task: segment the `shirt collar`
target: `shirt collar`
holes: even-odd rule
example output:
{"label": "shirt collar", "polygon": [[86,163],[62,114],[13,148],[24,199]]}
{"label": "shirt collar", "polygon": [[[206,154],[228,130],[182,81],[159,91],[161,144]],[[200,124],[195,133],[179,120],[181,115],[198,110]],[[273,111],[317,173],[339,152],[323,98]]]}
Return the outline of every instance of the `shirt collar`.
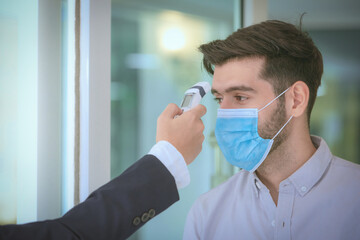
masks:
{"label": "shirt collar", "polygon": [[293,184],[300,195],[303,196],[308,193],[324,174],[329,165],[331,160],[333,156],[329,148],[326,143],[321,137],[311,136],[312,141],[317,149],[311,158],[301,167],[288,178]]}
{"label": "shirt collar", "polygon": [[255,172],[254,172],[250,174],[251,178],[251,182],[253,186],[254,194],[255,192],[256,197],[259,197],[259,192],[260,190],[264,190],[269,191],[267,188],[261,181],[258,177]]}

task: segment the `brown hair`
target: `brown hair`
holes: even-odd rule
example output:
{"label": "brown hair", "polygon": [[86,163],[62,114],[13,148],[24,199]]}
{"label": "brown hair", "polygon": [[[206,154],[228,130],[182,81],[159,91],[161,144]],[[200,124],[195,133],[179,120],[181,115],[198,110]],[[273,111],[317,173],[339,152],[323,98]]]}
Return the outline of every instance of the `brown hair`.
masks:
{"label": "brown hair", "polygon": [[214,74],[214,65],[221,65],[233,59],[237,59],[249,57],[260,57],[265,58],[265,63],[260,76],[272,84],[275,94],[279,94],[298,80],[305,82],[309,89],[310,93],[307,111],[308,121],[317,95],[317,90],[320,85],[323,71],[323,63],[322,56],[320,52],[306,32],[302,32],[301,29],[297,29],[294,25],[280,21],[274,20],[270,20],[241,29],[233,33],[224,40],[216,40],[206,44],[201,45],[199,49],[203,54],[203,65],[209,74]]}

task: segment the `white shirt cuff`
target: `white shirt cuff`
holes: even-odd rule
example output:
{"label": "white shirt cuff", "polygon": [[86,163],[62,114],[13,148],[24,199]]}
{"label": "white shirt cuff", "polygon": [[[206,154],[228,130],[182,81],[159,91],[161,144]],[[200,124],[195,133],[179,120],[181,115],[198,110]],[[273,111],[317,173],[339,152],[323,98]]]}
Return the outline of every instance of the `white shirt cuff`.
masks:
{"label": "white shirt cuff", "polygon": [[186,187],[190,182],[190,175],[185,160],[181,154],[173,145],[166,141],[160,141],[153,146],[148,154],[154,155],[156,157],[163,163],[173,176],[175,180],[178,189]]}

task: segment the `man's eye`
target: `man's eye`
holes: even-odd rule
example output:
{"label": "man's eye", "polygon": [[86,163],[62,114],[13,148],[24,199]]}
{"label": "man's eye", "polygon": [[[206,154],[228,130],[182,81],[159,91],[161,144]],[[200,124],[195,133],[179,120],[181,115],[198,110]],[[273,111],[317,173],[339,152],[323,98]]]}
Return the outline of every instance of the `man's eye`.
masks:
{"label": "man's eye", "polygon": [[236,100],[239,101],[243,101],[249,99],[247,97],[241,96],[235,96]]}
{"label": "man's eye", "polygon": [[214,98],[214,99],[219,105],[221,103],[223,99],[221,98]]}

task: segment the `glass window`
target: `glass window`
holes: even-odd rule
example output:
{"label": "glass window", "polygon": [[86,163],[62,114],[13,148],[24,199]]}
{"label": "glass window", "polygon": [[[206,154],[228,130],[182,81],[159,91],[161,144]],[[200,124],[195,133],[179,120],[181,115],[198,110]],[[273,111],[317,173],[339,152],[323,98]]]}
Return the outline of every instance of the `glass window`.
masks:
{"label": "glass window", "polygon": [[38,9],[37,5],[26,1],[2,1],[0,4],[0,30],[1,34],[0,43],[0,51],[2,56],[0,59],[0,213],[0,224],[9,223],[14,223],[31,220],[35,220],[37,212],[36,203],[36,177],[37,157],[36,153],[37,143],[37,72],[38,64],[36,60],[38,51],[38,31],[37,27],[38,19]]}
{"label": "glass window", "polygon": [[[69,90],[69,84],[64,82],[68,79],[74,80],[70,74],[74,57],[69,49],[73,42],[67,31],[71,32],[71,26],[73,22],[70,17],[74,14],[70,6],[75,2],[66,0],[52,2],[44,1],[39,2],[20,0],[0,2],[0,50],[1,54],[0,63],[0,224],[23,223],[39,220],[55,218],[61,215],[62,176],[61,158],[62,136],[61,132],[70,127],[69,122],[74,120],[68,113],[74,109],[73,103],[67,94],[62,95],[62,87]],[[66,193],[73,190],[67,185],[70,174],[74,175],[70,168],[64,167],[64,181],[63,188],[65,207]],[[68,130],[64,135],[63,147],[67,144],[66,138],[72,139]],[[66,147],[64,147],[64,160],[66,160]]]}

